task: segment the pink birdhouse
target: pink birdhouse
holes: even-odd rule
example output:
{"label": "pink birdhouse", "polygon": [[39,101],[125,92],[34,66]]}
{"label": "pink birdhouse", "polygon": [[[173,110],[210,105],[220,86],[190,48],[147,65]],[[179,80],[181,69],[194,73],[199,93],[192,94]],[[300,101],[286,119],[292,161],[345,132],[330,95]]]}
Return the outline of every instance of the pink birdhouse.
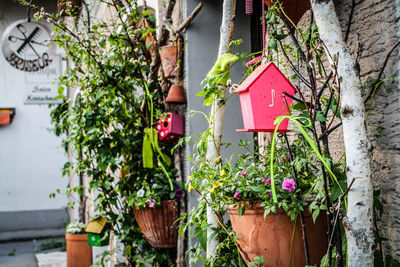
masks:
{"label": "pink birdhouse", "polygon": [[184,117],[181,115],[173,113],[167,113],[167,116],[157,122],[155,128],[158,133],[158,139],[163,142],[168,143],[172,142],[179,138],[179,137],[183,135],[183,127]]}
{"label": "pink birdhouse", "polygon": [[[253,132],[271,132],[275,130],[274,121],[278,116],[286,115],[288,111],[288,106],[293,101],[290,97],[284,96],[283,91],[292,96],[296,92],[295,88],[274,63],[262,64],[255,69],[247,78],[234,92],[239,94],[241,106],[244,129],[238,130],[236,131]],[[284,120],[280,125],[277,132],[287,132],[288,120]]]}

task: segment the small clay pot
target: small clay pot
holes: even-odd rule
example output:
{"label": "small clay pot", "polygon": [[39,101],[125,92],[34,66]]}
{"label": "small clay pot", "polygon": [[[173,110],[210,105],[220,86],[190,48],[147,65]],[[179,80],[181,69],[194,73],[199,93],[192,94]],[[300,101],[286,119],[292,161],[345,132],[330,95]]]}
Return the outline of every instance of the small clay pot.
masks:
{"label": "small clay pot", "polygon": [[181,85],[175,84],[173,84],[170,88],[168,95],[165,102],[170,103],[184,104],[186,103],[186,99],[184,89]]}
{"label": "small clay pot", "polygon": [[68,10],[72,12],[72,15],[77,16],[79,13],[80,8],[82,3],[81,0],[58,0],[57,3],[57,12],[62,16],[67,16],[67,8],[70,8],[67,6],[67,2],[69,2],[71,6],[69,7],[72,9]]}
{"label": "small clay pot", "polygon": [[162,205],[157,207],[141,209],[136,209],[134,206],[134,215],[137,222],[143,234],[146,239],[153,247],[158,248],[172,248],[177,246],[178,229],[177,228],[178,225],[173,223],[179,218],[178,202],[175,198],[175,200],[168,200],[162,201]]}
{"label": "small clay pot", "polygon": [[[302,17],[305,12],[311,7],[310,2],[309,0],[280,0],[281,4],[282,2],[283,9],[286,14],[293,22],[296,25]],[[273,4],[271,0],[265,0],[265,2],[270,8]]]}
{"label": "small clay pot", "polygon": [[[294,226],[289,218],[282,209],[278,209],[277,214],[270,213],[264,220],[264,210],[259,201],[254,203],[251,208],[247,203],[245,213],[241,216],[238,215],[238,209],[232,206],[227,206],[227,210],[230,216],[233,229],[237,234],[238,239],[237,241],[241,247],[247,254],[252,262],[256,256],[263,256],[265,261],[262,266],[269,267],[305,267],[305,256],[300,219],[299,217],[297,220],[294,237],[291,264],[289,265],[292,235]],[[317,265],[326,253],[328,243],[326,231],[327,224],[325,216],[319,216],[315,225],[310,215],[305,213],[306,230],[308,242],[311,265]],[[242,254],[243,259],[247,259]]]}
{"label": "small clay pot", "polygon": [[167,45],[169,46],[165,46],[161,47],[159,51],[163,70],[164,76],[167,78],[171,78],[176,76],[177,54],[177,49],[176,45]]}
{"label": "small clay pot", "polygon": [[66,233],[65,237],[66,241],[67,261],[67,267],[88,267],[92,265],[92,248],[88,244],[88,234],[70,234]]}

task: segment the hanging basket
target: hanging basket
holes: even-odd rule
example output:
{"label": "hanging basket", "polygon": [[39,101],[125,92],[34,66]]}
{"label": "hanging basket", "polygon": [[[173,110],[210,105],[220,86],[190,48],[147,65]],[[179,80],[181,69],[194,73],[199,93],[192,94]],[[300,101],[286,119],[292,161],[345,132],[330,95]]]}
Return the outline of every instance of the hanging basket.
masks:
{"label": "hanging basket", "polygon": [[92,248],[88,244],[88,234],[68,234],[68,232],[65,236],[66,241],[67,261],[67,267],[88,267],[92,265]]}
{"label": "hanging basket", "polygon": [[137,222],[143,234],[146,239],[153,247],[158,248],[172,248],[177,246],[177,239],[178,235],[177,224],[174,224],[179,217],[178,202],[175,198],[175,200],[168,200],[162,201],[162,205],[158,207],[151,208],[139,209],[134,208],[134,215]]}
{"label": "hanging basket", "polygon": [[[278,209],[277,214],[271,213],[264,218],[264,208],[260,205],[261,201],[254,203],[251,208],[247,203],[245,213],[239,217],[237,207],[227,206],[227,210],[231,219],[233,230],[237,233],[238,237],[237,241],[241,247],[247,254],[252,262],[256,256],[264,256],[264,267],[304,267],[306,262],[300,222],[298,217],[294,237],[291,264],[289,265],[292,235],[294,227],[290,219],[282,209]],[[328,243],[326,232],[327,225],[325,216],[319,216],[315,225],[310,215],[305,213],[306,230],[308,242],[311,265],[317,265],[326,253]],[[247,259],[245,257],[241,252],[243,259]]]}
{"label": "hanging basket", "polygon": [[[310,9],[311,5],[309,0],[280,0],[280,4],[281,2],[282,4],[283,9],[286,14],[293,22],[296,25],[302,17],[305,12],[309,9]],[[269,7],[273,6],[273,4],[277,1],[265,0],[265,2]]]}

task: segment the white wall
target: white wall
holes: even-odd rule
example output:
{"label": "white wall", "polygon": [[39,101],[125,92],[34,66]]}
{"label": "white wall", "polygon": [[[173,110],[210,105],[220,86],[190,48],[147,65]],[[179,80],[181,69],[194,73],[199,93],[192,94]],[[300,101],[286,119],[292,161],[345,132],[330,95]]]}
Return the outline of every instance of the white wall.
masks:
{"label": "white wall", "polygon": [[[16,115],[11,125],[0,127],[0,212],[7,211],[16,211],[58,209],[65,207],[67,203],[66,197],[60,195],[53,199],[49,199],[49,194],[59,188],[64,192],[68,179],[61,177],[61,169],[67,158],[61,146],[61,140],[48,130],[50,126],[50,110],[47,105],[24,105],[25,83],[25,72],[15,69],[5,60],[0,50],[0,106],[11,106],[16,107]],[[8,24],[20,19],[26,18],[26,9],[11,0],[1,0],[0,32],[1,36]]]}

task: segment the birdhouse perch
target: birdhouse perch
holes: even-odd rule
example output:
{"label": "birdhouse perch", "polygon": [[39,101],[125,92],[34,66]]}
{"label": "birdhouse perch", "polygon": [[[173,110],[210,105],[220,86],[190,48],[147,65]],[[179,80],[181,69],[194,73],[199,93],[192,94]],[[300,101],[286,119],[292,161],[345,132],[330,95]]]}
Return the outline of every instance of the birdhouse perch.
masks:
{"label": "birdhouse perch", "polygon": [[[275,64],[271,62],[267,64],[262,64],[255,69],[242,83],[235,91],[234,93],[238,93],[240,99],[244,129],[236,130],[242,132],[273,132],[275,128],[274,121],[278,116],[286,115],[288,112],[288,105],[292,104],[292,99],[284,95],[283,92],[292,95],[296,92],[295,88]],[[284,120],[278,128],[278,132],[287,132],[288,121]]]}

